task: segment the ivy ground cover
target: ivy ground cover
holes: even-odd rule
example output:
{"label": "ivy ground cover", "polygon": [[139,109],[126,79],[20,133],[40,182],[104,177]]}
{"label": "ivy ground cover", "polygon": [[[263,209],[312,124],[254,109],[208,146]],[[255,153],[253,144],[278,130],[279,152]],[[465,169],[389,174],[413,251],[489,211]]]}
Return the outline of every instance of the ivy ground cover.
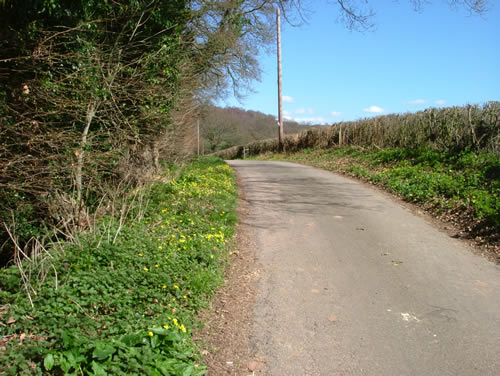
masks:
{"label": "ivy ground cover", "polygon": [[[35,268],[26,260],[23,265],[30,284],[25,283],[16,266],[0,270],[0,375],[29,375],[200,375],[205,373],[191,337],[192,330],[196,325],[195,314],[201,310],[222,280],[228,240],[233,234],[236,219],[235,210],[237,194],[233,172],[223,161],[213,158],[197,159],[183,168],[178,178],[164,183],[156,182],[145,195],[142,206],[134,206],[123,220],[109,217],[101,220],[95,231],[82,235],[76,242],[54,247]],[[30,291],[33,308],[26,292]]]}

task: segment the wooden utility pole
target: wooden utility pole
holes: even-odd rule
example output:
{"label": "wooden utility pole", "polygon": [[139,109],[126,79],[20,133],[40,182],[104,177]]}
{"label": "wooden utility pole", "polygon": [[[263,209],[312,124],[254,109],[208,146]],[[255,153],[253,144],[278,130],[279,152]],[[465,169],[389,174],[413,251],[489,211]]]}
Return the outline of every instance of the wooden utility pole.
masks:
{"label": "wooden utility pole", "polygon": [[282,87],[281,64],[281,41],[280,18],[280,11],[278,7],[276,11],[277,27],[277,59],[278,81],[278,128],[279,126],[278,143],[279,151],[283,151],[284,147],[283,141],[284,137],[283,127],[282,108]]}

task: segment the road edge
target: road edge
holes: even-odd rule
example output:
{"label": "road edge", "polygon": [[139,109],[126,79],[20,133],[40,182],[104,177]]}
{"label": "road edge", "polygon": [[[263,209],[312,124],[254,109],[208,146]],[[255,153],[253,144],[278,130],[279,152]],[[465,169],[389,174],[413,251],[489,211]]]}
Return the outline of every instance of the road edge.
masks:
{"label": "road edge", "polygon": [[260,278],[260,269],[257,261],[256,248],[251,230],[246,224],[249,208],[241,178],[235,170],[238,192],[238,201],[237,210],[238,222],[233,240],[233,249],[230,253],[228,266],[225,275],[224,284],[217,292],[210,303],[210,307],[198,316],[203,325],[198,334],[196,340],[204,357],[204,363],[208,368],[207,376],[236,375],[251,375],[264,368],[265,364],[261,361],[252,357],[251,341],[253,326],[253,315],[257,292],[257,283]]}

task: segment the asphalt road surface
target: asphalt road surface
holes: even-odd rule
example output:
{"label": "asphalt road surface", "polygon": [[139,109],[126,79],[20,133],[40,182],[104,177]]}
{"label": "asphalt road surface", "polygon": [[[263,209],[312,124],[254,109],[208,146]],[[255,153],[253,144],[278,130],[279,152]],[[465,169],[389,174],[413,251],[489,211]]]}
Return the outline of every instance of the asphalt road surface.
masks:
{"label": "asphalt road surface", "polygon": [[255,237],[257,257],[262,269],[254,315],[252,348],[266,362],[266,375],[487,375],[500,375],[500,268],[482,257],[474,255],[463,243],[444,234],[385,194],[330,172],[289,163],[257,161],[228,161],[239,176],[249,204],[249,215],[244,221]]}

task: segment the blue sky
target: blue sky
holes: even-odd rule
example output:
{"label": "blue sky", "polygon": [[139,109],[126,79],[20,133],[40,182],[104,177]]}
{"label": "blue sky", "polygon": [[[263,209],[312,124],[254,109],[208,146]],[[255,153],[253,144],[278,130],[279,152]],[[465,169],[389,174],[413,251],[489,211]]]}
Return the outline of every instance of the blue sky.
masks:
{"label": "blue sky", "polygon": [[[330,123],[392,113],[415,112],[426,108],[481,103],[492,100],[500,100],[500,4],[495,5],[484,17],[470,16],[465,9],[451,9],[445,1],[436,0],[419,12],[414,11],[409,1],[381,1],[371,0],[376,15],[373,20],[376,25],[375,31],[362,33],[347,30],[343,24],[337,22],[337,7],[319,1],[309,2],[312,13],[308,18],[308,24],[297,28],[286,24],[282,26],[282,38],[284,114],[286,118],[301,122]],[[218,103],[223,106],[235,106],[277,116],[276,55],[262,55],[260,60],[263,71],[261,82],[254,82],[254,92],[246,96],[242,104],[232,97]]]}

